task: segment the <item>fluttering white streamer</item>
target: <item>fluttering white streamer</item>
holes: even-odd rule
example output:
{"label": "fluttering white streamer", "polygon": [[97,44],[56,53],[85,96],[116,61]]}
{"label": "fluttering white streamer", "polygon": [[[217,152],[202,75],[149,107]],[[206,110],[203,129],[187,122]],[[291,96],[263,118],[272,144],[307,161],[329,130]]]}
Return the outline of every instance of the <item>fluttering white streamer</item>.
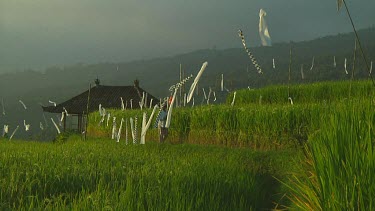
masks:
{"label": "fluttering white streamer", "polygon": [[69,114],[65,107],[63,107],[63,109],[67,117],[69,116]]}
{"label": "fluttering white streamer", "polygon": [[314,66],[315,57],[313,57],[312,60],[312,64],[310,68],[310,71],[313,70]]}
{"label": "fluttering white streamer", "polygon": [[59,135],[61,133],[59,127],[58,126],[53,119],[52,117],[51,120],[55,127]]}
{"label": "fluttering white streamer", "polygon": [[100,103],[98,107],[99,115],[102,116],[102,109],[101,111],[102,105]]}
{"label": "fluttering white streamer", "polygon": [[274,57],[272,61],[273,67],[274,70],[276,68],[275,64],[275,60]]}
{"label": "fluttering white streamer", "polygon": [[337,0],[337,11],[339,11],[342,6],[343,2],[343,0]]}
{"label": "fluttering white streamer", "polygon": [[133,99],[130,99],[130,106],[132,110],[133,108],[133,104],[132,103]]}
{"label": "fluttering white streamer", "polygon": [[291,97],[288,97],[289,102],[290,100],[291,105],[293,105],[293,101]]}
{"label": "fluttering white streamer", "polygon": [[192,102],[192,106],[193,108],[195,103],[194,102],[194,96]]}
{"label": "fluttering white streamer", "polygon": [[63,122],[64,118],[65,117],[64,112],[62,112],[60,120],[61,124]]}
{"label": "fluttering white streamer", "polygon": [[19,125],[17,125],[17,126],[11,135],[9,139],[10,142],[11,140],[15,134],[19,127]]}
{"label": "fluttering white streamer", "polygon": [[120,97],[121,103],[121,110],[124,111],[125,109],[125,107],[124,102],[122,97]]}
{"label": "fluttering white streamer", "polygon": [[260,9],[259,16],[260,17],[259,22],[259,33],[261,40],[262,45],[265,46],[272,46],[272,43],[268,28],[265,18],[265,17],[267,14],[264,9]]}
{"label": "fluttering white streamer", "polygon": [[146,124],[147,124],[146,121],[147,116],[146,112],[143,112],[142,124],[141,129],[141,133],[140,144],[145,144],[145,136],[143,135],[145,130]]}
{"label": "fluttering white streamer", "polygon": [[154,115],[158,107],[158,105],[155,105],[151,114],[147,123],[143,129],[144,129],[141,134],[141,136],[145,137],[146,133],[150,126]]}
{"label": "fluttering white streamer", "polygon": [[336,68],[337,64],[336,63],[336,59],[334,55],[333,59],[334,58],[333,66]]}
{"label": "fluttering white streamer", "polygon": [[253,64],[257,70],[259,74],[263,74],[261,67],[260,67],[255,58],[248,48],[247,48],[245,39],[243,33],[241,29],[240,28],[238,32],[240,37],[245,50],[250,58]]}
{"label": "fluttering white streamer", "polygon": [[217,100],[215,91],[213,91],[214,98],[214,102]]}
{"label": "fluttering white streamer", "polygon": [[221,91],[224,91],[224,84],[223,73],[221,76]]}
{"label": "fluttering white streamer", "polygon": [[370,75],[372,73],[373,65],[373,61],[371,61],[369,73]]}
{"label": "fluttering white streamer", "polygon": [[152,108],[153,98],[151,98],[149,108]]}
{"label": "fluttering white streamer", "polygon": [[193,77],[192,73],[191,75],[184,79],[174,85],[170,86],[169,91],[173,92],[172,91],[176,88],[180,88],[181,87],[189,80]]}
{"label": "fluttering white streamer", "polygon": [[348,74],[349,74],[347,70],[347,59],[345,57],[344,69],[345,67],[345,73]]}
{"label": "fluttering white streamer", "polygon": [[172,112],[174,103],[175,101],[176,95],[178,88],[176,88],[173,95],[172,99],[167,115],[167,117],[165,125],[166,128],[169,128],[171,121]]}
{"label": "fluttering white streamer", "polygon": [[112,140],[116,138],[117,140],[116,134],[117,136],[117,130],[116,126],[117,128],[116,121],[116,117],[113,117],[113,122],[112,133],[111,138]]}
{"label": "fluttering white streamer", "polygon": [[56,119],[59,124],[60,127],[62,127],[62,121],[60,121],[61,119],[62,118],[58,116],[60,115],[56,115]]}
{"label": "fluttering white streamer", "polygon": [[135,136],[134,129],[134,125],[133,118],[130,118],[130,125],[131,133],[133,141],[133,144],[136,144]]}
{"label": "fluttering white streamer", "polygon": [[9,126],[8,125],[4,125],[3,130],[2,138],[3,137],[6,135],[4,134],[8,134]]}
{"label": "fluttering white streamer", "polygon": [[204,88],[202,88],[204,96],[204,99],[207,99],[207,96]]}
{"label": "fluttering white streamer", "polygon": [[185,108],[186,104],[186,93],[184,93],[183,105]]}
{"label": "fluttering white streamer", "polygon": [[55,108],[57,106],[56,102],[54,102],[50,100],[48,102],[54,105]]}
{"label": "fluttering white streamer", "polygon": [[210,98],[212,93],[212,90],[210,86],[209,89],[209,93],[207,99],[207,105],[209,105]]}
{"label": "fluttering white streamer", "polygon": [[128,144],[128,122],[126,118],[125,120],[125,142],[127,146]]}
{"label": "fluttering white streamer", "polygon": [[137,138],[138,132],[137,134],[138,129],[137,126],[138,126],[137,122],[138,124],[138,120],[137,115],[134,119],[134,142],[136,145],[138,138],[137,140],[138,136]]}
{"label": "fluttering white streamer", "polygon": [[106,114],[105,114],[103,115],[102,116],[102,117],[99,123],[99,127],[105,120]]}
{"label": "fluttering white streamer", "polygon": [[199,80],[201,76],[206,68],[208,64],[207,60],[206,62],[204,62],[194,81],[191,86],[189,92],[188,91],[187,103],[189,103],[192,97],[195,87],[196,87]]}
{"label": "fluttering white streamer", "polygon": [[140,108],[142,111],[143,107],[145,98],[145,94],[143,91],[141,101],[139,103]]}
{"label": "fluttering white streamer", "polygon": [[107,115],[106,127],[110,126],[109,125],[109,122],[111,114],[109,112]]}
{"label": "fluttering white streamer", "polygon": [[21,100],[18,101],[23,105],[23,106],[26,111],[27,108],[23,101]]}
{"label": "fluttering white streamer", "polygon": [[43,130],[44,130],[44,128],[42,122],[40,122],[40,129]]}
{"label": "fluttering white streamer", "polygon": [[234,106],[236,96],[236,92],[233,93],[233,97],[232,101],[231,106]]}
{"label": "fluttering white streamer", "polygon": [[301,78],[304,79],[305,78],[304,73],[303,63],[301,66]]}
{"label": "fluttering white streamer", "polygon": [[24,123],[25,131],[29,131],[30,127],[30,124],[26,124],[26,122],[24,119]]}
{"label": "fluttering white streamer", "polygon": [[120,125],[117,136],[117,142],[119,142],[121,137],[122,126],[124,121],[124,120],[122,117],[120,124]]}

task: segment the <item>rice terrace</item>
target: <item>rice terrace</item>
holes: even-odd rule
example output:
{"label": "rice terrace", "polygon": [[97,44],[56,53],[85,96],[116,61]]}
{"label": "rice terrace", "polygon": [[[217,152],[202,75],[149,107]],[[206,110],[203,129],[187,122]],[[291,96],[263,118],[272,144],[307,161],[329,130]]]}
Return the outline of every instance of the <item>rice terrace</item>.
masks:
{"label": "rice terrace", "polygon": [[[296,12],[296,17],[286,13],[285,5],[251,1],[238,4],[221,1],[214,3],[171,2],[147,3],[102,1],[53,3],[43,0],[32,3],[22,0],[18,4],[4,3],[4,16],[0,18],[0,26],[8,51],[0,50],[0,91],[1,105],[0,124],[3,130],[0,139],[0,210],[375,210],[375,82],[371,71],[375,57],[375,38],[374,14],[367,11],[375,7],[375,3],[366,0],[367,6],[347,0],[328,1],[322,4],[329,9],[323,9],[315,2],[301,4],[293,0],[289,9]],[[297,18],[299,9],[321,9],[321,18],[311,11]],[[314,25],[314,31],[300,22],[304,18]],[[57,12],[45,20],[51,9]],[[220,42],[224,47],[216,48],[216,42]],[[323,27],[333,29],[328,33]],[[25,48],[21,52],[18,43]],[[182,54],[193,49],[202,49]],[[36,28],[26,27],[31,24]]]}

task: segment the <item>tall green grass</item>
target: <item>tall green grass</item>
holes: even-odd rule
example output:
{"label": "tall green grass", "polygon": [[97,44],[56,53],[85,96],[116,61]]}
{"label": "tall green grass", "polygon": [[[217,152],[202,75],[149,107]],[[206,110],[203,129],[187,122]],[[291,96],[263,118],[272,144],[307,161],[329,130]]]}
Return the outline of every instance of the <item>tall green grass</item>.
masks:
{"label": "tall green grass", "polygon": [[60,144],[13,141],[0,141],[0,210],[44,209],[53,210],[151,210],[256,210],[272,208],[273,202],[280,190],[279,185],[271,176],[280,174],[291,165],[286,159],[297,154],[291,151],[274,153],[268,152],[257,152],[246,149],[233,149],[214,147],[204,147],[188,145],[151,144],[143,145],[127,145],[113,142],[107,139],[100,139],[90,140],[85,142],[73,137],[65,143]]}
{"label": "tall green grass", "polygon": [[302,175],[295,175],[292,180],[294,184],[290,187],[294,192],[292,197],[295,207],[301,210],[375,210],[375,187],[373,180],[375,177],[375,151],[374,147],[375,133],[374,126],[375,122],[374,105],[372,101],[364,101],[361,107],[356,104],[350,104],[332,114],[322,126],[320,131],[311,135],[307,148],[308,154],[308,159]]}

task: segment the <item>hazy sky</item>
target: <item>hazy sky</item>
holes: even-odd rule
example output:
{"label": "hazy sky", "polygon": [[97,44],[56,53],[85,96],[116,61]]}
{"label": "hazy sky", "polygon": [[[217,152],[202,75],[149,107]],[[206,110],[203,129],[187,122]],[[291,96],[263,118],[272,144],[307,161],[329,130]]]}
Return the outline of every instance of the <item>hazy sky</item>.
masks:
{"label": "hazy sky", "polygon": [[[259,11],[262,7],[267,13],[266,19],[268,23],[271,37],[273,42],[306,40],[353,30],[343,8],[340,12],[336,12],[336,0],[174,0],[0,0],[0,72],[26,68],[42,68],[53,65],[81,63],[118,62],[168,56],[200,49],[217,47],[219,49],[237,47],[241,47],[241,42],[236,32],[240,27],[244,32],[249,45],[254,46],[260,45],[260,39],[258,33]],[[362,28],[374,25],[375,21],[375,0],[346,0],[357,27]]]}

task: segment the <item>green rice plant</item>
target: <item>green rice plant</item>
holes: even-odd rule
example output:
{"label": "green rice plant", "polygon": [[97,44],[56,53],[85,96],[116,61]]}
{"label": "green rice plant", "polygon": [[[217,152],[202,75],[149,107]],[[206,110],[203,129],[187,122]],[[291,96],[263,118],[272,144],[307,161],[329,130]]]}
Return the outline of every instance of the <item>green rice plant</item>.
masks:
{"label": "green rice plant", "polygon": [[292,179],[293,183],[290,187],[293,192],[291,199],[294,205],[293,207],[300,210],[373,210],[375,205],[375,187],[372,180],[375,176],[375,160],[374,145],[375,131],[374,129],[375,117],[373,110],[374,104],[370,101],[364,101],[360,106],[355,103],[343,106],[330,115],[322,126],[321,130],[316,133],[310,135],[310,139],[307,147],[308,155],[304,173],[300,175],[294,175]]}
{"label": "green rice plant", "polygon": [[106,139],[90,139],[86,141],[81,141],[79,136],[72,136],[63,144],[16,141],[0,143],[0,210],[23,210],[27,209],[46,210],[84,210],[101,209],[124,210],[253,210],[270,209],[276,193],[278,193],[280,184],[273,179],[272,175],[281,175],[284,168],[292,164],[287,162],[287,158],[296,154],[292,151],[257,152],[247,149],[234,149],[215,147],[206,147],[182,144],[176,145],[165,144],[127,145],[110,141]]}
{"label": "green rice plant", "polygon": [[[309,84],[296,84],[290,86],[290,94],[294,104],[319,103],[331,103],[345,100],[349,98],[350,81],[340,81],[334,82],[331,81],[327,82],[320,82]],[[262,104],[289,104],[288,99],[288,85],[276,85],[254,90],[248,90],[246,89],[237,91],[236,101],[236,105],[239,106],[250,104],[259,104],[259,97],[262,96]],[[374,96],[374,89],[371,81],[367,80],[360,80],[352,82],[351,98],[356,98],[365,99]],[[230,105],[233,93],[227,95],[226,104]]]}
{"label": "green rice plant", "polygon": [[[249,147],[267,149],[273,149],[300,145],[307,140],[307,135],[320,127],[323,116],[329,114],[340,106],[340,102],[330,104],[307,104],[291,106],[287,105],[265,105],[261,106],[255,105],[250,105],[239,107],[233,107],[225,105],[217,105],[201,106],[193,108],[176,108],[174,113],[169,131],[168,141],[174,143],[216,144],[217,145],[236,147]],[[95,136],[110,137],[111,132],[111,128],[104,125],[98,126],[97,122],[101,119],[98,113],[91,114],[88,135]],[[136,116],[140,116],[144,111],[130,110],[132,111],[110,111],[112,115],[126,119]],[[158,131],[154,128],[149,131],[146,138],[149,141],[158,140]],[[149,114],[152,110],[146,110]]]}

